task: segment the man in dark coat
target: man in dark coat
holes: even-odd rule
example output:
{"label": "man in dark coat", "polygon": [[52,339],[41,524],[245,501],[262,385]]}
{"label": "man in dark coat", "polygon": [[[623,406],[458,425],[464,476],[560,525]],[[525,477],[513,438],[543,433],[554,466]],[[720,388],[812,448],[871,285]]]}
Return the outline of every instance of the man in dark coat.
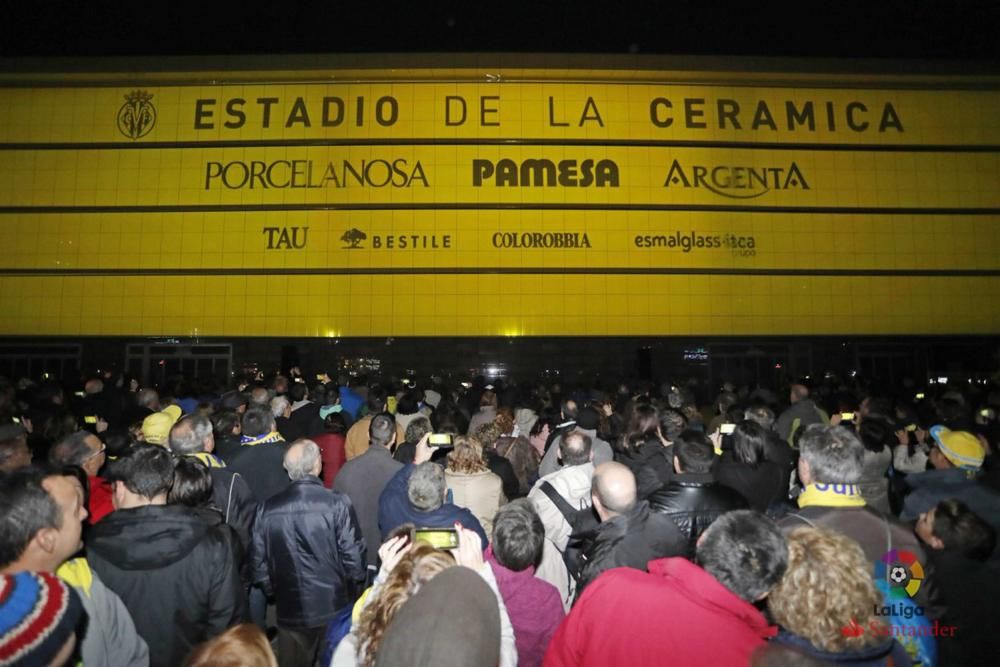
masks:
{"label": "man in dark coat", "polygon": [[749,507],[746,499],[736,491],[717,483],[711,471],[715,458],[713,446],[703,433],[687,429],[674,439],[674,467],[677,474],[674,479],[649,496],[648,500],[651,510],[669,516],[688,540],[687,556],[693,556],[697,539],[712,522],[726,512]]}
{"label": "man in dark coat", "polygon": [[278,433],[273,415],[267,410],[256,408],[247,411],[242,418],[242,432],[240,449],[227,459],[228,467],[244,477],[257,502],[262,502],[281,491],[288,485],[289,481],[282,464],[287,447],[284,438]]}
{"label": "man in dark coat", "polygon": [[115,511],[93,526],[87,542],[89,563],[108,587],[120,597],[134,619],[137,631],[148,644],[151,667],[173,667],[181,663],[194,646],[221,633],[244,619],[245,597],[237,564],[238,539],[216,511],[166,504],[168,491],[172,483],[174,465],[170,454],[163,446],[141,445],[109,466],[108,477],[112,480]]}
{"label": "man in dark coat", "polygon": [[393,459],[390,449],[396,441],[397,429],[394,418],[388,413],[379,413],[369,420],[369,447],[359,456],[345,463],[334,480],[333,490],[348,495],[356,513],[367,548],[367,561],[370,566],[377,566],[378,549],[381,544],[381,534],[378,521],[379,499],[387,483],[404,465]]}
{"label": "man in dark coat", "polygon": [[349,499],[344,494],[326,489],[319,476],[323,467],[319,447],[311,440],[299,440],[291,445],[283,462],[292,483],[286,489],[260,505],[255,523],[251,557],[254,584],[276,598],[278,632],[278,656],[281,665],[312,665],[323,630],[339,609],[349,603],[365,579],[366,569],[365,545]]}
{"label": "man in dark coat", "polygon": [[668,516],[650,512],[647,501],[638,502],[635,476],[624,464],[609,462],[596,466],[592,486],[593,507],[601,520],[595,538],[582,557],[584,562],[576,594],[578,598],[586,586],[604,571],[618,567],[628,567],[645,571],[650,560],[675,556],[684,556],[688,542]]}

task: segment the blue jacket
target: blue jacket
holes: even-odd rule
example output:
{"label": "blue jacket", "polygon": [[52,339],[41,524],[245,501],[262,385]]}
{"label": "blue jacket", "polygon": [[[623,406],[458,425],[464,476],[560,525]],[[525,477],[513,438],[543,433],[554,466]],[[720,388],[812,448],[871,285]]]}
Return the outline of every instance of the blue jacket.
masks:
{"label": "blue jacket", "polygon": [[347,386],[340,386],[339,391],[340,403],[344,411],[350,414],[352,421],[356,421],[365,402],[361,396]]}
{"label": "blue jacket", "polygon": [[445,503],[437,509],[429,512],[419,511],[411,505],[408,495],[408,483],[410,476],[415,468],[414,464],[408,464],[396,473],[388,483],[380,496],[378,518],[383,542],[392,530],[405,523],[410,523],[419,528],[453,528],[456,522],[468,529],[474,530],[482,537],[484,549],[489,543],[489,539],[480,523],[469,510],[450,503]]}
{"label": "blue jacket", "polygon": [[942,500],[953,498],[960,500],[996,530],[1000,531],[1000,495],[988,487],[974,480],[968,478],[963,470],[955,468],[930,470],[922,473],[911,474],[906,477],[906,481],[913,491],[906,496],[900,518],[904,520],[912,520],[934,507]]}

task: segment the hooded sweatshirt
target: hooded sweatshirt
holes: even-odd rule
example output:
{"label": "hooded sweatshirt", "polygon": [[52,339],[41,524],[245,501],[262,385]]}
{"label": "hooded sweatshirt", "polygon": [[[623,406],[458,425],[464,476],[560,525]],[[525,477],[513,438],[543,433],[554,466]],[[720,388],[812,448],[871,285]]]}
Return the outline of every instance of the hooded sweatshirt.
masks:
{"label": "hooded sweatshirt", "polygon": [[116,510],[92,528],[88,542],[88,561],[107,586],[119,596],[133,618],[137,631],[149,646],[150,665],[167,667],[180,664],[195,645],[213,637],[242,620],[245,606],[237,559],[238,539],[218,512],[175,505],[151,506]]}

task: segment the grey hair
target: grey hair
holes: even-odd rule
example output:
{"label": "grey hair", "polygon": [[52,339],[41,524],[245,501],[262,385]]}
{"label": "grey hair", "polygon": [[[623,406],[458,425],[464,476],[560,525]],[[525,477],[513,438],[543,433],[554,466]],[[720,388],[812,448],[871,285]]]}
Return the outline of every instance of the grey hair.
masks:
{"label": "grey hair", "polygon": [[48,457],[51,464],[81,466],[92,453],[85,441],[93,434],[84,430],[79,430],[65,437],[50,449]]}
{"label": "grey hair", "polygon": [[582,465],[588,463],[591,457],[592,441],[590,436],[575,429],[574,431],[562,436],[559,446],[559,450],[564,466]]}
{"label": "grey hair", "polygon": [[856,484],[861,480],[863,468],[864,447],[861,441],[853,432],[842,426],[830,426],[815,424],[806,428],[799,441],[800,456],[807,462],[812,477],[815,482],[825,484]]}
{"label": "grey hair", "polygon": [[417,465],[410,476],[407,489],[408,497],[412,505],[419,511],[434,511],[443,505],[446,494],[446,479],[444,469],[439,465],[429,461]]}
{"label": "grey hair", "polygon": [[283,416],[284,411],[290,406],[289,400],[284,396],[277,396],[270,401],[270,409],[272,416],[276,419],[279,417]]}
{"label": "grey hair", "polygon": [[[289,477],[293,481],[297,481],[312,475],[315,466],[320,460],[320,449],[316,443],[307,439],[301,439],[294,442],[285,455],[283,461],[283,466],[287,472]],[[301,454],[297,457],[292,456],[296,446],[300,446]]]}
{"label": "grey hair", "polygon": [[728,589],[745,601],[753,603],[761,599],[777,585],[786,571],[788,562],[788,548],[787,541],[773,521],[759,512],[748,510],[738,510],[726,513],[714,521],[703,533],[696,550],[696,563]]}
{"label": "grey hair", "polygon": [[143,407],[150,407],[160,399],[158,393],[155,389],[149,388],[143,388],[138,391],[136,395],[137,404]]}
{"label": "grey hair", "polygon": [[204,451],[204,442],[213,432],[211,421],[206,417],[197,414],[193,414],[184,417],[175,424],[169,434],[169,444],[171,451],[177,454],[190,454]]}

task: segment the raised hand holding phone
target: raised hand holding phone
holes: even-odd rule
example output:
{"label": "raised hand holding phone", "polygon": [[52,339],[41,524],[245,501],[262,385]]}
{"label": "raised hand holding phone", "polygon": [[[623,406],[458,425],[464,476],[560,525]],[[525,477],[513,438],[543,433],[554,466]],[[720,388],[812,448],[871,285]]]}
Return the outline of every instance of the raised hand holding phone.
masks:
{"label": "raised hand holding phone", "polygon": [[400,535],[390,539],[381,545],[378,551],[379,557],[381,561],[380,576],[387,575],[393,570],[400,560],[410,549],[412,545],[409,539],[406,535]]}
{"label": "raised hand holding phone", "polygon": [[482,569],[484,565],[482,539],[475,531],[467,529],[456,522],[455,527],[458,534],[459,547],[452,551],[458,564],[472,569],[478,571]]}

